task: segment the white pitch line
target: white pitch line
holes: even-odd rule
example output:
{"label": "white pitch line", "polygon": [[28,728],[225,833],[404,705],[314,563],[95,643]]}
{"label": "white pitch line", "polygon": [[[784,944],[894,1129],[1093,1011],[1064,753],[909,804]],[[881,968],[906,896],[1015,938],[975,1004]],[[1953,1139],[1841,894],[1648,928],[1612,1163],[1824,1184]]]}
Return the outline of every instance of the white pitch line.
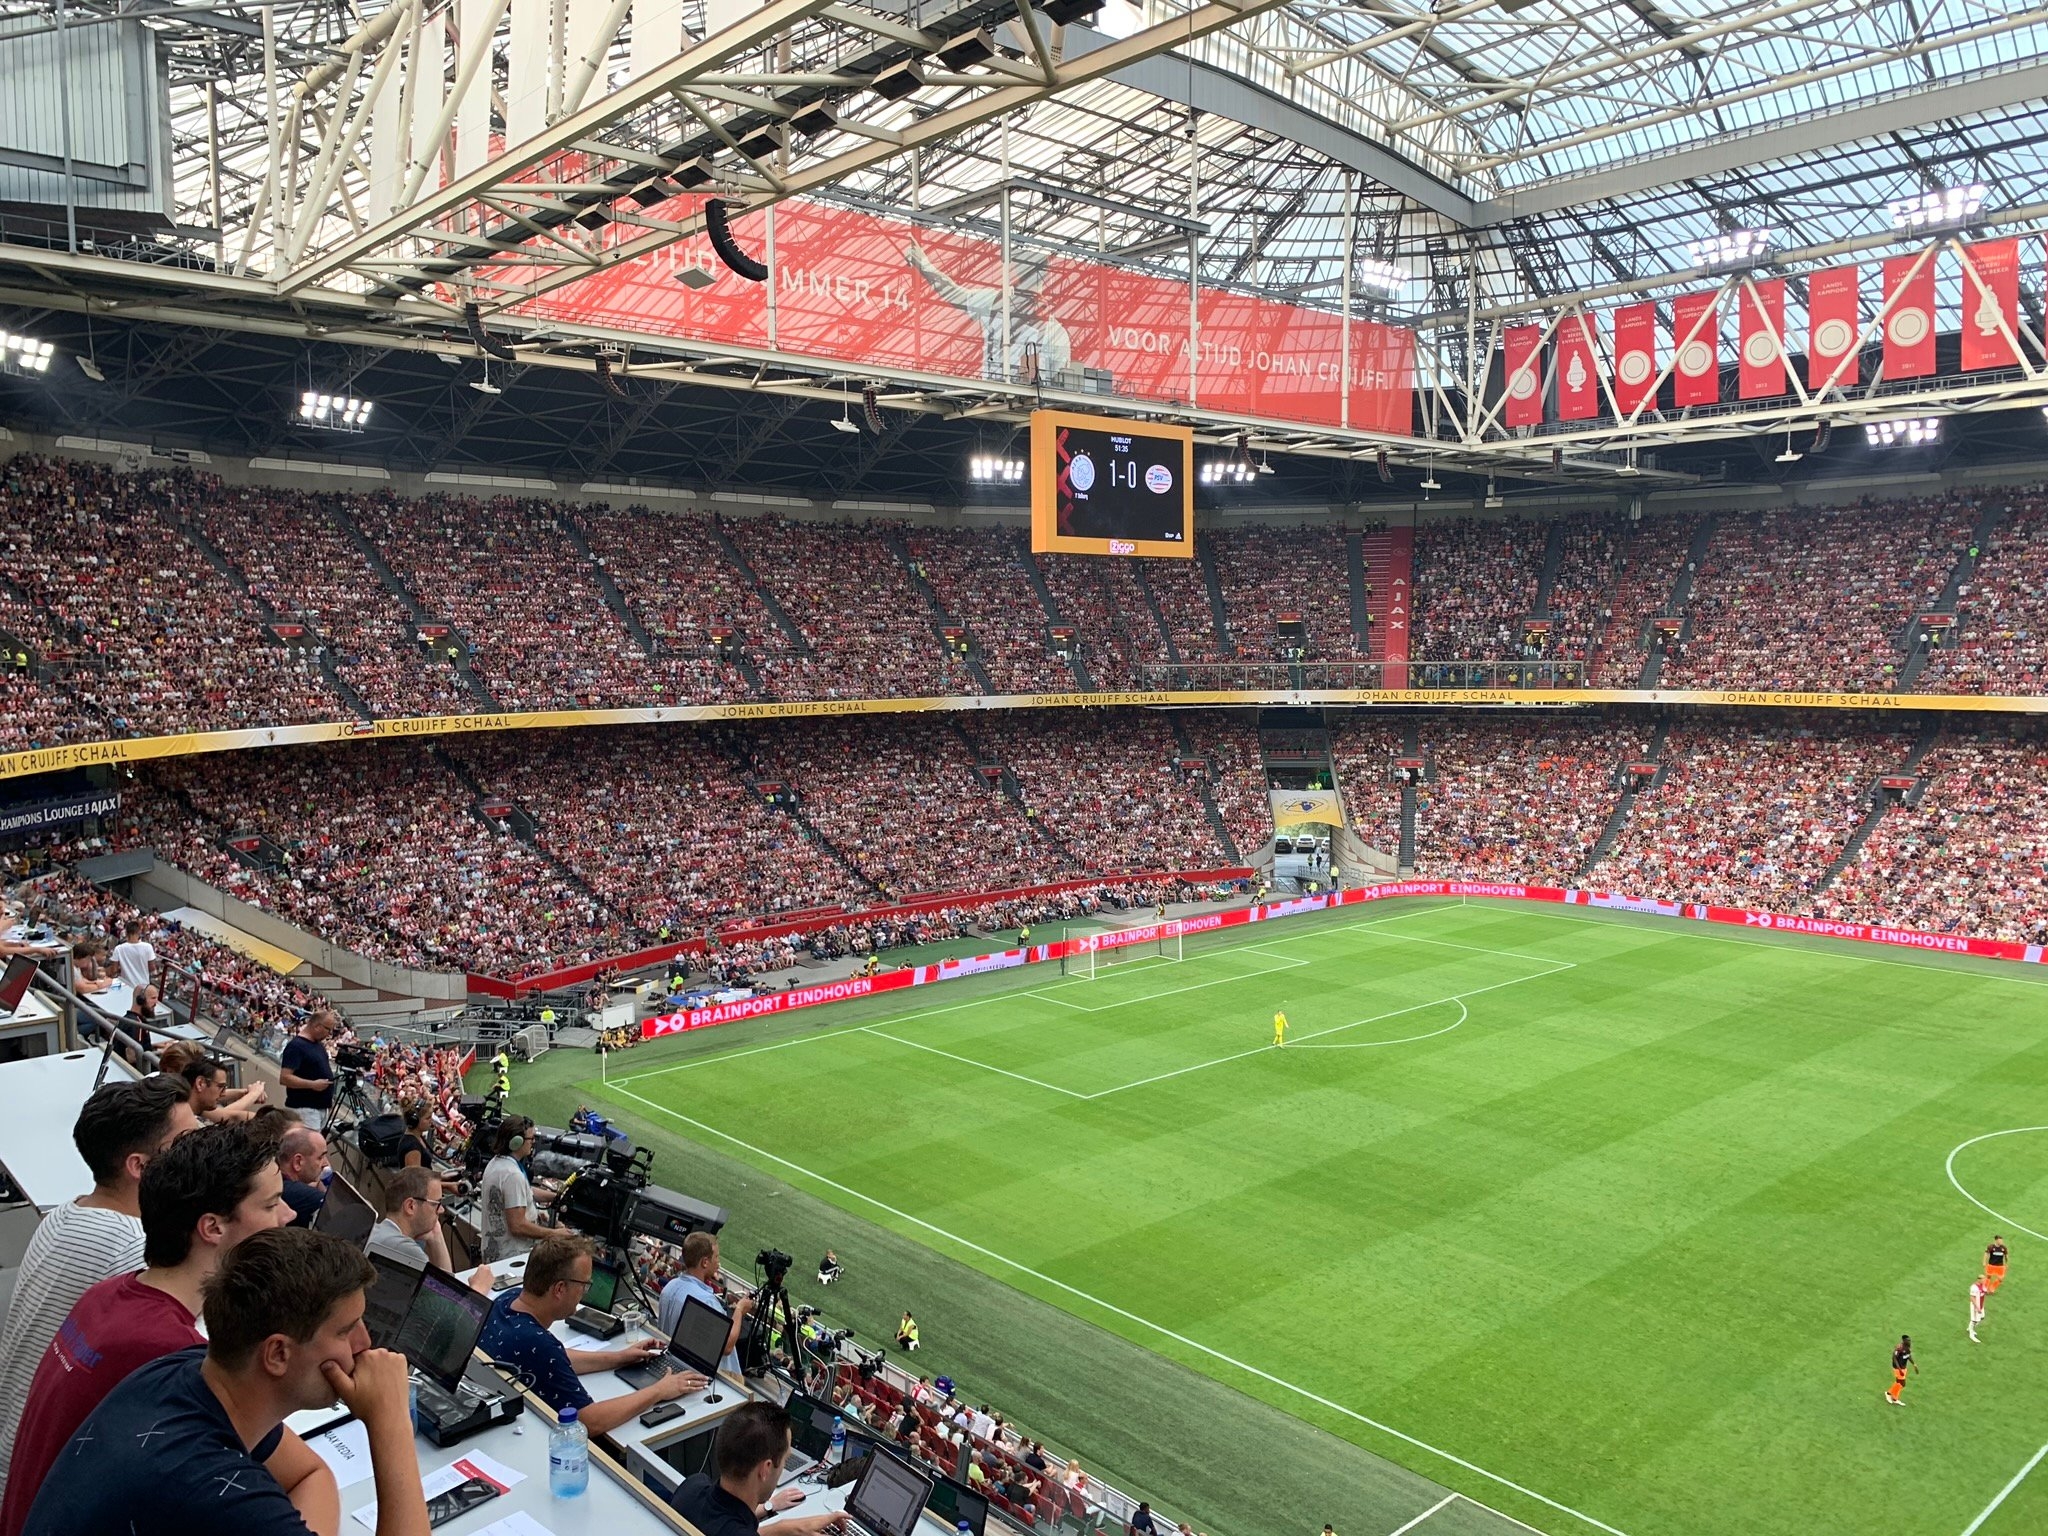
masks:
{"label": "white pitch line", "polygon": [[1442,1029],[1395,1039],[1358,1042],[1342,1042],[1314,1043],[1306,1040],[1297,1044],[1296,1048],[1310,1050],[1333,1049],[1362,1049],[1377,1048],[1421,1041],[1451,1032],[1469,1021],[1469,1010],[1463,1001],[1457,1001],[1460,1012],[1458,1020]]}
{"label": "white pitch line", "polygon": [[913,1215],[673,1109],[627,1091],[624,1095],[647,1107],[861,1203],[1168,1340],[1517,1493],[1612,1536],[1628,1536],[1621,1529],[1342,1404],[1204,1344]]}
{"label": "white pitch line", "polygon": [[[1448,1003],[1537,979],[1577,967],[1563,963],[1554,969],[1435,999],[1304,1034],[1300,1038],[1301,1044],[1321,1037]],[[1096,1092],[1085,1097],[1092,1100],[1159,1082],[1285,1047],[1267,1044]]]}
{"label": "white pitch line", "polygon": [[2000,1222],[2039,1240],[2048,1241],[2048,1236],[2034,1230],[1991,1208],[1962,1185],[1955,1175],[1953,1165],[1958,1153],[1980,1142],[2005,1136],[2048,1130],[2048,1126],[2010,1128],[1981,1135],[1964,1141],[1951,1150],[1945,1162],[1945,1168],[1950,1182],[1962,1196]]}
{"label": "white pitch line", "polygon": [[[1148,992],[1131,998],[1095,1005],[1069,1004],[1079,1011],[1092,1013],[1107,1011],[1220,985],[1226,985],[1279,973],[1285,970],[1310,966],[1317,962],[1295,959],[1283,959],[1283,963],[1209,981]],[[1042,996],[1036,992],[1023,994],[1029,996]],[[1046,997],[1047,1001],[1065,1001]]]}
{"label": "white pitch line", "polygon": [[2048,1444],[2044,1444],[1970,1523],[1960,1536],[1973,1536],[2044,1458],[2048,1456]]}
{"label": "white pitch line", "polygon": [[904,1046],[924,1051],[964,1064],[972,1066],[1077,1099],[1085,1099],[1090,1096],[1060,1086],[937,1048],[887,1034],[878,1026],[863,1026],[859,1032]]}
{"label": "white pitch line", "polygon": [[1451,1503],[1461,1497],[1455,1491],[1427,1510],[1394,1530],[1389,1536],[1403,1536],[1422,1524]]}
{"label": "white pitch line", "polygon": [[621,1078],[612,1085],[622,1087],[631,1083],[680,1071],[776,1050],[824,1038],[821,1034],[797,1036],[768,1044],[696,1058],[669,1066]]}

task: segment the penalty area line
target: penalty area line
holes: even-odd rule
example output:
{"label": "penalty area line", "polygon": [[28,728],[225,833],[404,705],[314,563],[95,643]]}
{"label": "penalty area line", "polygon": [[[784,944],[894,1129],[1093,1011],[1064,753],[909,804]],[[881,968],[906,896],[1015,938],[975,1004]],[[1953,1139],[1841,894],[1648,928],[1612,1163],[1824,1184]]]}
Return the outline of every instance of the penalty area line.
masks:
{"label": "penalty area line", "polygon": [[625,1090],[625,1096],[675,1120],[910,1225],[1199,1354],[1444,1461],[1613,1536],[1629,1536],[1619,1528],[1365,1414],[1202,1343],[882,1201],[674,1109]]}

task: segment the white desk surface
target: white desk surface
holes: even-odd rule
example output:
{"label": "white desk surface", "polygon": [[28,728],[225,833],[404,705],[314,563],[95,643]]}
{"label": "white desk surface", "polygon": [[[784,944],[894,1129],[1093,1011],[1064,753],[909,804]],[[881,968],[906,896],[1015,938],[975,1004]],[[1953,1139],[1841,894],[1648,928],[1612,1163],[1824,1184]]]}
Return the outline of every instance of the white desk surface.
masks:
{"label": "white desk surface", "polygon": [[[38,1208],[45,1212],[92,1189],[90,1172],[74,1146],[71,1129],[100,1069],[102,1053],[97,1049],[29,1059],[0,1065],[0,1165]],[[132,1080],[137,1076],[118,1056],[109,1063],[108,1081]]]}
{"label": "white desk surface", "polygon": [[[559,1499],[550,1492],[548,1478],[548,1422],[529,1399],[529,1410],[508,1424],[495,1426],[452,1447],[438,1448],[422,1437],[414,1441],[423,1475],[430,1475],[472,1452],[481,1452],[524,1476],[508,1492],[436,1528],[438,1536],[469,1536],[521,1510],[554,1536],[672,1536],[685,1528],[664,1508],[650,1507],[651,1497],[630,1486],[624,1473],[614,1471],[600,1454],[592,1453],[588,1489],[580,1496]],[[342,1490],[343,1536],[375,1536],[353,1513],[375,1501],[374,1478],[365,1478]]]}
{"label": "white desk surface", "polygon": [[[54,937],[47,941],[31,946],[36,953],[51,957],[61,956],[70,950],[69,941]],[[22,943],[24,934],[28,931],[21,925],[17,923],[0,932],[0,940],[16,944]]]}
{"label": "white desk surface", "polygon": [[39,1023],[54,1023],[59,1017],[57,1009],[39,993],[31,989],[25,993],[20,1004],[3,1022],[28,1024]]}

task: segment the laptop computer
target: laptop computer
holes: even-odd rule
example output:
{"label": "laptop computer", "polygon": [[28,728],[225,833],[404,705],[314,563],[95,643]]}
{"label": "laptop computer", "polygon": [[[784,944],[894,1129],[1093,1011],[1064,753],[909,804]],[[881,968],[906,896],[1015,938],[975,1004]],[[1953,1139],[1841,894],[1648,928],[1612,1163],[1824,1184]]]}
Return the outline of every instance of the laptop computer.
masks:
{"label": "laptop computer", "polygon": [[694,1295],[686,1298],[666,1352],[644,1363],[621,1368],[616,1375],[633,1390],[641,1390],[678,1371],[693,1371],[708,1378],[715,1378],[730,1329],[729,1317]]}
{"label": "laptop computer", "polygon": [[965,1484],[951,1477],[939,1476],[936,1481],[926,1507],[948,1527],[956,1529],[964,1520],[970,1528],[971,1536],[985,1536],[989,1505],[988,1499]]}
{"label": "laptop computer", "polygon": [[865,1433],[848,1429],[841,1460],[827,1470],[822,1480],[826,1489],[835,1489],[854,1481],[863,1474],[865,1461],[876,1453],[882,1442]]}
{"label": "laptop computer", "polygon": [[475,1347],[489,1315],[492,1300],[435,1265],[413,1268],[378,1252],[368,1255],[378,1274],[366,1299],[365,1325],[375,1346],[401,1352],[415,1369],[453,1393],[472,1364]]}
{"label": "laptop computer", "polygon": [[375,1210],[347,1179],[337,1173],[329,1186],[323,1202],[310,1223],[312,1229],[338,1238],[359,1249],[365,1245],[378,1220]]}
{"label": "laptop computer", "polygon": [[937,1480],[890,1453],[878,1450],[866,1458],[863,1470],[846,1503],[845,1512],[855,1529],[869,1536],[912,1536]]}
{"label": "laptop computer", "polygon": [[824,1461],[830,1450],[832,1424],[843,1415],[828,1402],[822,1401],[800,1391],[792,1391],[784,1405],[791,1421],[791,1446],[777,1483],[786,1483]]}
{"label": "laptop computer", "polygon": [[423,1267],[407,1264],[383,1252],[371,1252],[366,1255],[377,1275],[366,1291],[364,1323],[374,1347],[392,1349],[408,1316],[424,1273]]}
{"label": "laptop computer", "polygon": [[38,960],[29,956],[15,956],[9,960],[4,972],[0,974],[0,1018],[9,1018],[19,1009],[38,970]]}

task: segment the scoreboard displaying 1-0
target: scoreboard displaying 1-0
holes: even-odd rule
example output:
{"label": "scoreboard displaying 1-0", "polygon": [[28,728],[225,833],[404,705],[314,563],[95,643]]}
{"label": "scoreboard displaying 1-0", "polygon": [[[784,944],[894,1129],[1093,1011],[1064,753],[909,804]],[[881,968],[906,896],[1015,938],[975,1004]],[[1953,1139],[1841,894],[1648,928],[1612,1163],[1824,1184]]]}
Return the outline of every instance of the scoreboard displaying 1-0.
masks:
{"label": "scoreboard displaying 1-0", "polygon": [[1032,548],[1036,552],[1193,558],[1193,429],[1042,409],[1031,415]]}

